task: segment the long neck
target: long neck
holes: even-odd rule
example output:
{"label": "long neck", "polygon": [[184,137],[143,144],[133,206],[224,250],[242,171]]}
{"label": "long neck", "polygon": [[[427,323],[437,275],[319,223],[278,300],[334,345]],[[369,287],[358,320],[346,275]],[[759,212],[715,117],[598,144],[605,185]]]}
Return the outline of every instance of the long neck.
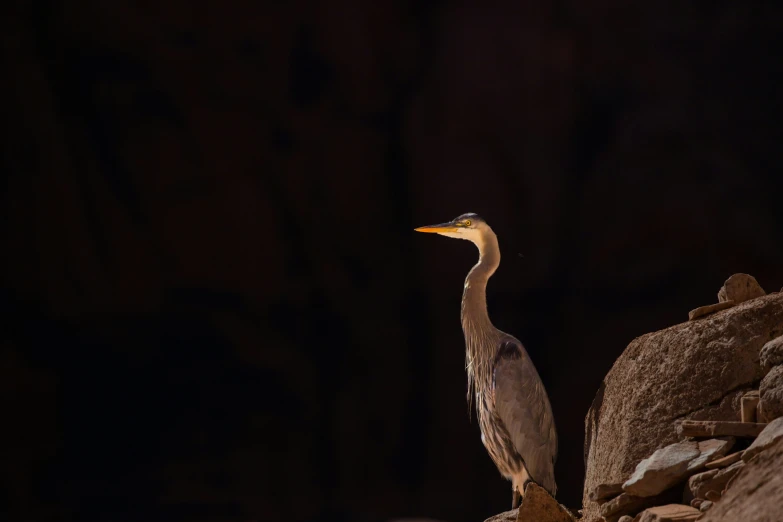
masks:
{"label": "long neck", "polygon": [[473,386],[477,392],[483,391],[491,382],[491,362],[494,355],[494,337],[498,334],[488,317],[486,298],[486,284],[499,265],[500,261],[500,252],[496,235],[490,229],[477,245],[479,249],[479,261],[470,271],[466,277],[463,295],[461,316],[466,345],[466,366],[468,377],[468,397],[470,398]]}

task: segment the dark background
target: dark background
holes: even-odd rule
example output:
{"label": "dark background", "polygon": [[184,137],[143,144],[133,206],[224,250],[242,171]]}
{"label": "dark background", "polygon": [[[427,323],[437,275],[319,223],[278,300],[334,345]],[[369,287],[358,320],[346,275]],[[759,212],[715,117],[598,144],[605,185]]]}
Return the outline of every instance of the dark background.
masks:
{"label": "dark background", "polygon": [[428,516],[454,522],[479,521],[510,506],[510,484],[500,477],[481,445],[475,415],[468,421],[459,304],[464,276],[477,257],[470,243],[412,233],[414,227],[478,211],[497,231],[504,258],[488,289],[494,324],[524,341],[549,391],[560,435],[559,500],[576,509],[581,505],[583,419],[604,374],[631,338],[685,320],[690,309],[715,302],[721,283],[734,272],[750,272],[768,292],[783,286],[783,207],[777,183],[783,166],[780,38],[783,4],[730,1],[511,1],[449,3],[342,0],[329,2],[36,2],[10,1],[2,20],[3,225],[3,331],[0,361],[0,519],[69,519],[310,520],[383,521],[393,517]]}

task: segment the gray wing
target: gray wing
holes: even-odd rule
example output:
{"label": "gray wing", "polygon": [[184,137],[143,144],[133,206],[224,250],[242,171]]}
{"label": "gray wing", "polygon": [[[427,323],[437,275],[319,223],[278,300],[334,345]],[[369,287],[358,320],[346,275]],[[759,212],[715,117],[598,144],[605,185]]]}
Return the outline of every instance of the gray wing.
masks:
{"label": "gray wing", "polygon": [[554,475],[554,466],[557,456],[557,436],[553,415],[547,394],[536,370],[524,347],[517,341],[503,340],[494,359],[493,384],[495,410],[505,426],[516,449],[523,459],[528,472],[535,482],[546,489],[554,496],[556,492],[556,485]]}

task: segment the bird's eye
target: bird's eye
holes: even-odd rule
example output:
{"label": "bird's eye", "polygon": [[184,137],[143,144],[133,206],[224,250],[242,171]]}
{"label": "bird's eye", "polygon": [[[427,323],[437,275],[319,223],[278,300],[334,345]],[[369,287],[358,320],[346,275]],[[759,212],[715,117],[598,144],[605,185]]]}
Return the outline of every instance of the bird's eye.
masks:
{"label": "bird's eye", "polygon": [[465,220],[464,223],[465,226],[469,226],[471,225],[471,221],[469,220]]}

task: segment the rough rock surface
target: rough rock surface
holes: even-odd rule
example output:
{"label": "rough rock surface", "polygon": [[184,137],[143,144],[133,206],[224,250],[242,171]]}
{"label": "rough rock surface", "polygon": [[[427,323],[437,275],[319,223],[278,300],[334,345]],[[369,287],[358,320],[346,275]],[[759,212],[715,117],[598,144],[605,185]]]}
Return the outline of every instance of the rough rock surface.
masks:
{"label": "rough rock surface", "polygon": [[780,417],[769,424],[745,451],[742,458],[744,462],[748,462],[758,454],[783,439],[783,417]]}
{"label": "rough rock surface", "polygon": [[496,515],[489,518],[483,522],[516,522],[518,515],[518,509],[514,509]]}
{"label": "rough rock surface", "polygon": [[718,293],[719,302],[735,301],[736,304],[749,300],[766,295],[765,291],[761,287],[755,278],[749,274],[740,273],[732,275],[728,278]]}
{"label": "rough rock surface", "polygon": [[766,343],[762,348],[760,352],[760,362],[765,373],[771,370],[774,366],[783,364],[783,336],[779,336],[774,339]]}
{"label": "rough rock surface", "polygon": [[760,394],[761,409],[764,419],[758,419],[762,421],[770,422],[775,419],[783,416],[783,365],[779,365],[772,368],[763,379],[760,384],[759,390]]}
{"label": "rough rock surface", "polygon": [[593,501],[599,501],[608,499],[617,496],[623,492],[623,483],[614,483],[612,484],[600,484],[594,488],[589,493],[588,498]]}
{"label": "rough rock surface", "polygon": [[[640,497],[631,495],[624,493],[608,502],[604,504],[600,507],[600,515],[604,518],[606,522],[617,522],[622,515],[634,515],[642,511],[647,508],[670,503],[677,501],[679,496],[675,490],[671,489],[656,496],[650,497]],[[589,520],[587,515],[582,517]]]}
{"label": "rough rock surface", "polygon": [[713,439],[699,442],[687,441],[676,443],[655,451],[652,455],[638,464],[632,476],[623,485],[624,491],[631,495],[643,497],[656,495],[687,478],[691,474],[700,469],[710,460],[723,456],[729,451],[735,442],[733,438]]}
{"label": "rough rock surface", "polygon": [[689,312],[688,319],[692,321],[693,320],[721,311],[732,307],[736,303],[733,301],[726,301],[724,302],[702,306],[692,310]]}
{"label": "rough rock surface", "polygon": [[783,438],[774,443],[769,449],[747,464],[732,482],[732,484],[720,501],[714,504],[700,522],[778,522],[783,520],[783,464]]}
{"label": "rough rock surface", "polygon": [[586,474],[583,492],[585,520],[597,517],[601,506],[588,500],[588,492],[601,483],[619,482],[630,476],[638,462],[652,454],[655,450],[677,441],[675,423],[682,419],[736,421],[740,416],[740,397],[762,378],[758,352],[765,343],[783,333],[783,295],[777,293],[742,303],[713,317],[698,321],[682,323],[635,339],[617,360],[605,378],[587,415],[585,441]]}
{"label": "rough rock surface", "polygon": [[742,468],[745,464],[744,461],[739,461],[728,467],[720,470],[712,470],[694,475],[688,480],[688,487],[692,496],[695,498],[705,499],[708,492],[712,490],[719,492],[723,490],[728,483]]}
{"label": "rough rock surface", "polygon": [[521,504],[518,510],[517,522],[574,522],[574,518],[568,510],[557,502],[548,492],[533,482],[529,482],[525,488],[525,494]]}
{"label": "rough rock surface", "polygon": [[705,467],[708,469],[715,469],[724,468],[729,466],[740,460],[744,451],[739,451],[720,458],[712,461],[708,463]]}
{"label": "rough rock surface", "polygon": [[638,522],[686,522],[696,520],[700,514],[700,510],[693,507],[680,504],[668,504],[647,509],[638,516]]}

